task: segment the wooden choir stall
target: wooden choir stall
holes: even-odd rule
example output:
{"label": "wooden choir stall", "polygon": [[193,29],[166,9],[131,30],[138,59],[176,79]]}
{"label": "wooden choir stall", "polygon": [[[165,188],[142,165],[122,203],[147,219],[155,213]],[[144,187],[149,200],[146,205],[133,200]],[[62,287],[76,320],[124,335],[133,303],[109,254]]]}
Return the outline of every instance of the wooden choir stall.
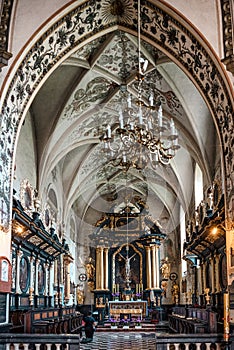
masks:
{"label": "wooden choir stall", "polygon": [[[64,240],[60,241],[55,231],[55,229],[51,227],[47,229],[39,214],[36,210],[32,211],[26,209],[18,199],[14,198],[13,203],[12,238],[12,285],[11,292],[9,332],[25,333],[79,333],[82,326],[82,315],[78,313],[69,301],[71,292],[70,289],[70,278],[69,274],[70,264],[73,259],[70,254],[68,246]],[[27,198],[31,195],[30,189],[28,189]]]}

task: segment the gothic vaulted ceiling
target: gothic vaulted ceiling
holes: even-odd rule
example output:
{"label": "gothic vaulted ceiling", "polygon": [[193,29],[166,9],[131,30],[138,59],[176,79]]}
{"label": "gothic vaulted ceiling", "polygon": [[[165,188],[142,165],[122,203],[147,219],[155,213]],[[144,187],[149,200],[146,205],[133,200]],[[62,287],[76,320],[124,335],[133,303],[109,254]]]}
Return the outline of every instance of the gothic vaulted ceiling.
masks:
{"label": "gothic vaulted ceiling", "polygon": [[118,121],[119,106],[124,90],[131,92],[133,99],[138,97],[136,78],[138,66],[138,42],[136,37],[119,29],[100,37],[90,38],[88,43],[74,52],[51,74],[34,99],[29,111],[34,121],[39,167],[39,182],[41,187],[50,172],[58,172],[62,175],[63,195],[66,200],[65,215],[73,208],[78,218],[82,219],[83,225],[91,225],[90,230],[103,213],[125,204],[126,198],[133,203],[139,197],[145,200],[152,215],[159,220],[164,231],[172,231],[179,223],[181,205],[186,213],[193,197],[194,166],[197,162],[203,172],[205,184],[210,182],[216,160],[216,137],[215,128],[208,109],[201,96],[184,72],[161,51],[145,41],[141,40],[141,56],[148,61],[144,82],[143,97],[147,104],[149,91],[147,84],[149,83],[156,99],[161,102],[164,116],[169,120],[173,119],[178,130],[180,147],[175,157],[168,166],[158,166],[155,170],[148,166],[141,170],[134,168],[124,171],[108,162],[104,156],[100,139],[108,124],[114,126]]}

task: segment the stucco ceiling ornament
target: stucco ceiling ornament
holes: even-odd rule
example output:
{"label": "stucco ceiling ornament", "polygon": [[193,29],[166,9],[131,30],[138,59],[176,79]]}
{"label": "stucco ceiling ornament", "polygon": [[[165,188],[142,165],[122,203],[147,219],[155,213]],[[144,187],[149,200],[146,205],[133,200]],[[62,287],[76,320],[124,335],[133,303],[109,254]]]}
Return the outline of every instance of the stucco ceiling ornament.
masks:
{"label": "stucco ceiling ornament", "polygon": [[103,2],[102,12],[102,16],[104,20],[106,23],[110,23],[116,20],[116,18],[117,18],[122,21],[127,23],[130,22],[133,15],[133,8],[131,3],[127,0],[111,0],[107,1]]}

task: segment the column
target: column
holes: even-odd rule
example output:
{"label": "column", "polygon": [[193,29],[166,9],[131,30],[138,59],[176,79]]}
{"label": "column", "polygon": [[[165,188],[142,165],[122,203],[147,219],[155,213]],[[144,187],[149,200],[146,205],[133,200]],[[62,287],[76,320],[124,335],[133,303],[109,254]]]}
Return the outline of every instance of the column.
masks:
{"label": "column", "polygon": [[101,288],[100,289],[101,283],[101,261],[100,257],[101,255],[101,251],[100,247],[97,247],[96,250],[96,290],[100,290]]}
{"label": "column", "polygon": [[48,294],[49,292],[49,296],[53,296],[53,290],[54,274],[54,262],[51,262],[49,268],[49,284],[48,282],[49,286],[48,287],[49,289]]}
{"label": "column", "polygon": [[211,257],[210,261],[212,274],[211,284],[212,282],[211,291],[213,293],[215,293],[215,270],[214,261],[214,257]]}
{"label": "column", "polygon": [[155,265],[156,279],[156,289],[160,289],[160,277],[159,258],[160,260],[159,253],[159,247],[157,244],[155,247],[155,252],[156,254],[155,259],[156,257],[155,261]]}
{"label": "column", "polygon": [[45,272],[45,285],[44,292],[44,296],[48,296],[48,272],[49,264],[47,263],[44,264]]}
{"label": "column", "polygon": [[65,302],[67,302],[68,303],[70,299],[70,263],[72,262],[72,258],[68,255],[64,255],[63,259],[64,267],[65,276],[64,285],[64,296]]}
{"label": "column", "polygon": [[147,282],[146,289],[151,289],[152,287],[152,283],[151,266],[151,261],[150,248],[149,246],[145,246],[146,254],[146,270]]}
{"label": "column", "polygon": [[220,292],[220,283],[219,268],[219,264],[220,256],[216,254],[215,257],[215,286],[216,292]]}
{"label": "column", "polygon": [[155,289],[156,289],[156,247],[157,246],[153,245],[151,247],[151,258],[152,266],[151,264],[152,268],[152,288]]}
{"label": "column", "polygon": [[30,278],[29,295],[29,302],[30,306],[33,306],[34,304],[34,291],[35,275],[35,269],[34,265],[35,261],[35,257],[33,256],[31,256],[30,259]]}
{"label": "column", "polygon": [[17,250],[16,257],[16,294],[21,294],[20,283],[19,284],[20,278],[20,261],[22,254],[23,253],[19,250]]}
{"label": "column", "polygon": [[58,262],[56,259],[54,262],[54,274],[53,272],[54,280],[54,284],[55,286],[58,285]]}
{"label": "column", "polygon": [[108,248],[104,248],[104,289],[107,290],[108,290],[108,284],[109,268],[108,252]]}
{"label": "column", "polygon": [[38,291],[38,271],[39,261],[40,260],[36,259],[35,264],[35,292],[34,294],[38,296],[39,292]]}
{"label": "column", "polygon": [[103,247],[100,247],[100,289],[103,290],[104,288],[104,266],[103,251]]}
{"label": "column", "polygon": [[35,257],[33,256],[31,256],[30,259],[30,284],[29,288],[33,291],[34,291],[34,287],[35,277],[34,273],[35,273],[34,265],[35,261]]}
{"label": "column", "polygon": [[206,288],[207,288],[206,277],[206,264],[204,261],[203,266],[203,279],[204,293]]}
{"label": "column", "polygon": [[55,291],[53,291],[54,277],[54,262],[51,262],[49,268],[49,296],[51,297],[53,296],[53,292]]}

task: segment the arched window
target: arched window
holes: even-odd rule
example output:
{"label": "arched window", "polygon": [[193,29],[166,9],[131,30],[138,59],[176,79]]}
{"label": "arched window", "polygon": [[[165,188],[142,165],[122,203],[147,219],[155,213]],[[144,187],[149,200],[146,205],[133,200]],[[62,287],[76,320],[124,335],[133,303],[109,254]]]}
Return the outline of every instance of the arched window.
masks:
{"label": "arched window", "polygon": [[57,197],[55,191],[52,189],[50,189],[48,195],[48,202],[50,209],[51,207],[51,212],[53,216],[53,221],[54,219],[55,223],[57,222],[58,206],[57,201]]}
{"label": "arched window", "polygon": [[[184,253],[183,248],[184,243],[186,239],[186,226],[185,217],[185,213],[181,205],[180,207],[180,227],[181,245],[181,257],[183,257]],[[181,275],[182,277],[186,275],[187,269],[187,265],[186,261],[182,258],[181,261]]]}
{"label": "arched window", "polygon": [[195,209],[196,209],[203,199],[203,175],[201,170],[198,164],[196,162],[194,177],[194,189],[195,205]]}
{"label": "arched window", "polygon": [[75,242],[75,223],[73,218],[70,218],[70,236],[71,240]]}

